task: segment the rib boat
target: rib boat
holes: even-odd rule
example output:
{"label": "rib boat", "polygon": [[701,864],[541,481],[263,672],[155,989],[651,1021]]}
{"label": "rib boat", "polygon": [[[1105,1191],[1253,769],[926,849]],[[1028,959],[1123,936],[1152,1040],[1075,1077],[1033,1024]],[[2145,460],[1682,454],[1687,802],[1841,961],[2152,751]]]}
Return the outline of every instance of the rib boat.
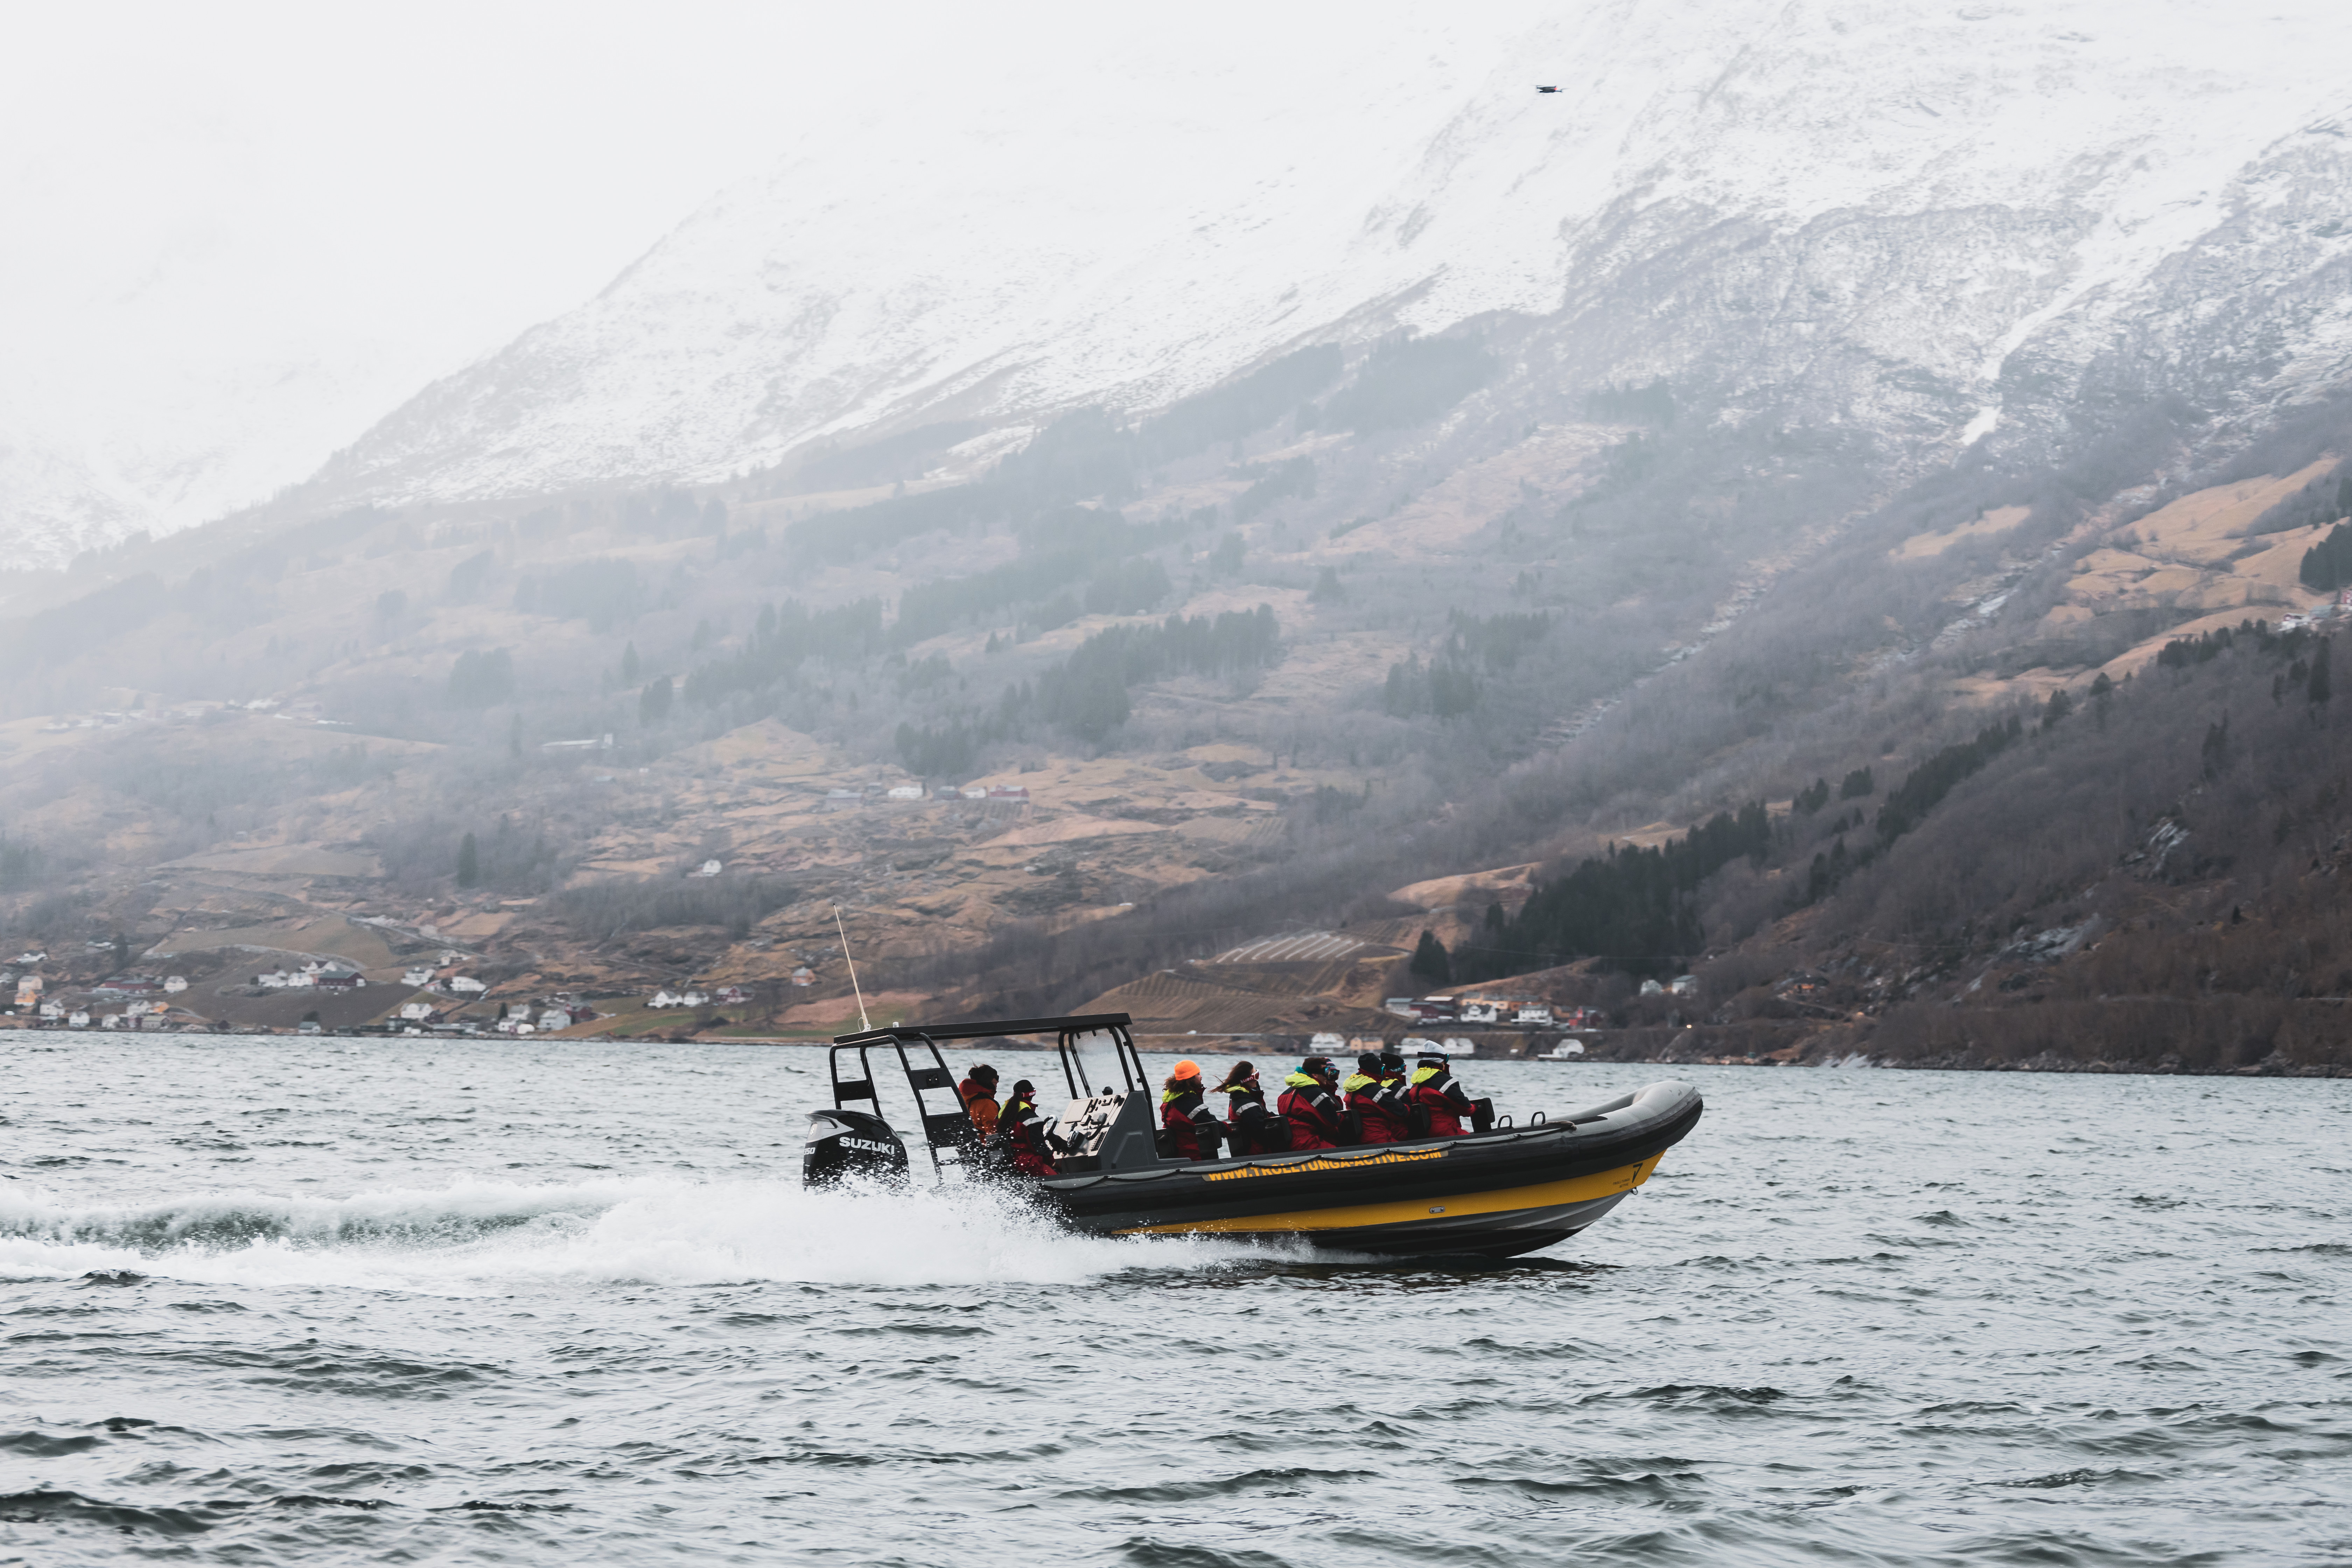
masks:
{"label": "rib boat", "polygon": [[[829,1054],[834,1106],[812,1112],[803,1155],[803,1182],[818,1187],[861,1176],[906,1181],[913,1169],[906,1142],[884,1116],[876,1068],[897,1066],[913,1100],[919,1140],[940,1181],[996,1179],[1015,1184],[1072,1230],[1102,1236],[1213,1235],[1291,1238],[1352,1254],[1510,1257],[1557,1244],[1600,1220],[1650,1178],[1665,1152],[1689,1134],[1703,1112],[1702,1097],[1688,1084],[1666,1080],[1555,1120],[1539,1111],[1524,1126],[1504,1118],[1489,1131],[1403,1142],[1196,1161],[1169,1153],[1158,1127],[1157,1107],[1125,1013],[932,1026],[898,1026],[835,1037]],[[1064,1150],[1052,1177],[992,1176],[972,1157],[978,1142],[940,1045],[1052,1037],[1070,1098],[1053,1128]],[[950,1109],[933,1109],[942,1090]]]}

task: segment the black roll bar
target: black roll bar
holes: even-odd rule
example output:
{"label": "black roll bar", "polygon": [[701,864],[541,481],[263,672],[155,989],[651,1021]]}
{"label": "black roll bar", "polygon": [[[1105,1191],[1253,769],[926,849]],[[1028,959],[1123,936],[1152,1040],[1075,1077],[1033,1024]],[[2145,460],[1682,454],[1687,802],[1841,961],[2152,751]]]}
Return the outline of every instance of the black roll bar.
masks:
{"label": "black roll bar", "polygon": [[1083,1033],[1115,1027],[1124,1028],[1132,1023],[1129,1014],[1114,1014],[987,1022],[946,1026],[892,1026],[834,1037],[836,1047],[878,1043],[888,1040],[950,1042],[1003,1036]]}
{"label": "black roll bar", "polygon": [[1131,1093],[1146,1089],[1147,1082],[1126,1016],[1120,1014],[1117,1024],[1102,1024],[1091,1019],[1070,1019],[1057,1032],[1057,1050],[1071,1098],[1082,1100],[1091,1099],[1098,1091],[1083,1078],[1076,1041],[1085,1035],[1101,1033],[1110,1035],[1113,1056],[1119,1070],[1124,1091]]}
{"label": "black roll bar", "polygon": [[[878,1118],[883,1110],[875,1084],[869,1052],[877,1045],[887,1043],[894,1050],[912,1097],[935,1172],[940,1165],[939,1152],[942,1148],[967,1147],[976,1141],[976,1130],[959,1099],[951,1111],[932,1112],[924,1100],[925,1092],[945,1090],[955,1100],[955,1080],[934,1039],[919,1029],[897,1029],[837,1039],[829,1048],[829,1068],[835,1109],[845,1109],[853,1099],[867,1101]],[[842,1053],[856,1050],[859,1078],[852,1079],[842,1077]],[[931,1060],[927,1067],[908,1058],[908,1045],[928,1048]]]}
{"label": "black roll bar", "polygon": [[[1108,1033],[1125,1091],[1132,1095],[1148,1089],[1148,1081],[1132,1037],[1130,1015],[1118,1013],[1052,1018],[993,1021],[940,1026],[897,1025],[835,1037],[829,1049],[829,1068],[836,1110],[856,1100],[869,1104],[877,1117],[882,1114],[869,1053],[886,1045],[895,1052],[912,1095],[935,1170],[940,1167],[940,1149],[971,1145],[977,1132],[960,1100],[951,1111],[932,1113],[923,1099],[927,1091],[945,1090],[954,1097],[956,1081],[940,1051],[940,1043],[1011,1036],[1055,1036],[1058,1056],[1072,1099],[1090,1100],[1096,1091],[1081,1076],[1076,1040],[1090,1034]],[[856,1052],[857,1078],[844,1078],[844,1053]],[[919,1065],[924,1051],[929,1053],[929,1065]]]}

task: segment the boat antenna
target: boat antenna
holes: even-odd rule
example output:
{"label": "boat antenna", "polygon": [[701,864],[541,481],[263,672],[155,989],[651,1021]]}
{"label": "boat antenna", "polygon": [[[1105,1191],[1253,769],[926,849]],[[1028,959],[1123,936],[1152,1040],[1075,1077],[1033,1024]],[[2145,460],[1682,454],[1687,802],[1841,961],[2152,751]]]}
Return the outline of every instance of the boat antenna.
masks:
{"label": "boat antenna", "polygon": [[856,978],[854,963],[842,922],[840,909],[837,904],[833,906],[837,932],[841,939],[845,957],[860,1012],[861,1032],[871,1032],[870,1021],[862,996],[862,990]]}

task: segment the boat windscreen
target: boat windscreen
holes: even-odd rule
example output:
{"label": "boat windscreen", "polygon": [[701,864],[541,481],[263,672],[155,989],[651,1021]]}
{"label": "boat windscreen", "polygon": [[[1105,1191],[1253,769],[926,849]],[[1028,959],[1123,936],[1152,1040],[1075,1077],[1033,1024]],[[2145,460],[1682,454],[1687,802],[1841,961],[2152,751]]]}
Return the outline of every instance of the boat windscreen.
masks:
{"label": "boat windscreen", "polygon": [[1116,1095],[1121,1091],[1121,1076],[1114,1034],[1102,1028],[1067,1037],[1063,1058],[1072,1097],[1078,1100]]}

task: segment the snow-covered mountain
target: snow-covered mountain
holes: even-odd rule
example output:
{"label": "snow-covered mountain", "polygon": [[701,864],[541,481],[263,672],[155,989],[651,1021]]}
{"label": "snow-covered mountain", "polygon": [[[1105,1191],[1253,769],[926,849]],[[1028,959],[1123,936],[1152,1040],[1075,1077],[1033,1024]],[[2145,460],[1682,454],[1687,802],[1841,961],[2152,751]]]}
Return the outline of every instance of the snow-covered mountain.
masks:
{"label": "snow-covered mountain", "polygon": [[329,489],[384,499],[480,497],[622,478],[711,479],[777,459],[814,437],[949,415],[1015,417],[1097,399],[1140,409],[1209,384],[1288,344],[1516,311],[1538,323],[1525,373],[1578,386],[1663,375],[1746,402],[1931,443],[2003,428],[2030,435],[2094,389],[2108,398],[2170,384],[2242,401],[2352,370],[2351,7],[2294,0],[2257,17],[2226,5],[2084,0],[2032,5],[1618,1],[1570,6],[1430,58],[1402,50],[1385,79],[1302,79],[1278,101],[1232,94],[1213,72],[1159,82],[1123,106],[1097,93],[1003,102],[948,137],[914,121],[848,124],[699,210],[595,300],[418,395],[328,467]]}

